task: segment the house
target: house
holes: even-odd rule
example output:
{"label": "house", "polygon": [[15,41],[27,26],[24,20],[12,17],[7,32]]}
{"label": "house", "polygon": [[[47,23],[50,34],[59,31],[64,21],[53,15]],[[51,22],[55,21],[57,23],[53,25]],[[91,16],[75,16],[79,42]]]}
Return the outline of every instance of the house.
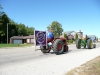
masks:
{"label": "house", "polygon": [[11,43],[16,44],[20,44],[25,43],[30,44],[34,43],[34,35],[31,35],[27,36],[14,36],[10,38],[10,43],[13,44]]}
{"label": "house", "polygon": [[100,38],[98,38],[98,42],[100,42]]}
{"label": "house", "polygon": [[63,32],[66,33],[68,35],[75,35],[77,33],[74,31],[65,31],[67,32]]}
{"label": "house", "polygon": [[60,37],[64,37],[64,34],[67,34],[69,40],[70,39],[75,39],[76,32],[74,31],[66,31],[65,33],[64,31]]}

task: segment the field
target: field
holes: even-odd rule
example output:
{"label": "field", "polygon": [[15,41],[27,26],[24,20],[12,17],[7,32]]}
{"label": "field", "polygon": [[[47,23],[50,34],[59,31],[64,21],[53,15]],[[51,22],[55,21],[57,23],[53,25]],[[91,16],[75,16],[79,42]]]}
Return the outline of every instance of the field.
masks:
{"label": "field", "polygon": [[89,61],[86,63],[77,68],[74,69],[68,72],[66,75],[100,75],[100,56],[98,57],[97,57],[94,59],[90,61]]}

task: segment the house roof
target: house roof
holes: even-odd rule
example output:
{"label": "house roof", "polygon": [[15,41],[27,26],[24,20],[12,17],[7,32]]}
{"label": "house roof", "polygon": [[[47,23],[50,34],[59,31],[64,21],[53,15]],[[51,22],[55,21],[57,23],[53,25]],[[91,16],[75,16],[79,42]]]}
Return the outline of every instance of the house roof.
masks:
{"label": "house roof", "polygon": [[34,35],[31,35],[27,36],[14,36],[10,38],[12,39],[30,39],[28,38],[34,39]]}
{"label": "house roof", "polygon": [[70,34],[71,33],[76,31],[65,31],[64,33]]}
{"label": "house roof", "polygon": [[61,33],[63,34],[59,36],[62,37],[64,37],[64,33],[68,35],[72,33],[72,32],[76,32],[74,31],[66,31]]}
{"label": "house roof", "polygon": [[67,34],[71,34],[72,32],[76,32],[74,31],[66,31],[61,34],[65,34],[63,33]]}
{"label": "house roof", "polygon": [[86,35],[89,37],[97,37],[94,35]]}

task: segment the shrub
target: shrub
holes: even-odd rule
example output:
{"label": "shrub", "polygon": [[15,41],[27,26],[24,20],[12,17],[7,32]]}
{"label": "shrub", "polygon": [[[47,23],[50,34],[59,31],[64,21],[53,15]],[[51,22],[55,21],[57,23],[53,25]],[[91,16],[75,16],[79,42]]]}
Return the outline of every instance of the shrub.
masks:
{"label": "shrub", "polygon": [[73,40],[69,40],[68,43],[73,43]]}

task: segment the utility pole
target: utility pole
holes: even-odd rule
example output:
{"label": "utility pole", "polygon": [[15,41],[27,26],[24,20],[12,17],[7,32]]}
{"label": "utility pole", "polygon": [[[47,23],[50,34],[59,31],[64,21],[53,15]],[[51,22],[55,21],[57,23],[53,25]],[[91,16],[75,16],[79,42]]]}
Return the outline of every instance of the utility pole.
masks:
{"label": "utility pole", "polygon": [[8,43],[8,24],[10,23],[7,23],[7,45]]}

